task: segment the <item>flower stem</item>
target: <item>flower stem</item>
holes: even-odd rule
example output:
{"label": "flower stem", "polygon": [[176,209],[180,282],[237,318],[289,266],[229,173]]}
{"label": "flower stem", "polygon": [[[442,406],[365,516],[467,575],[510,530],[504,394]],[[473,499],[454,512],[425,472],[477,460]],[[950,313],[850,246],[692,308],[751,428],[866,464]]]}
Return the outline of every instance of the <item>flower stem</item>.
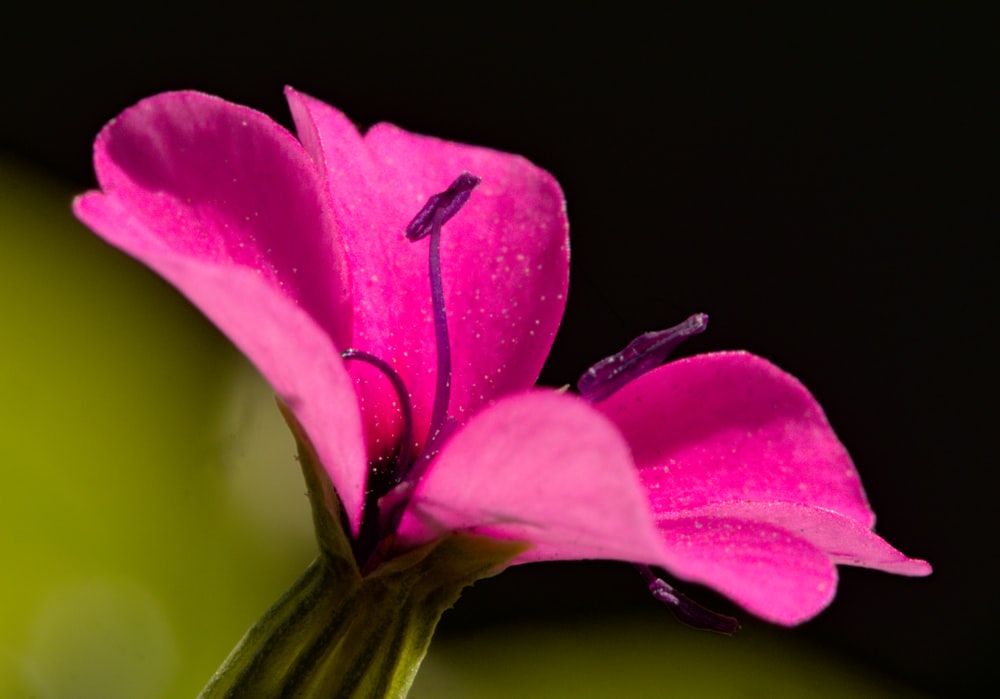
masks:
{"label": "flower stem", "polygon": [[389,562],[372,575],[345,586],[341,575],[326,557],[318,557],[291,589],[252,627],[200,695],[204,699],[247,697],[405,697],[426,652],[440,616],[455,603],[463,587],[491,574],[521,550],[524,546],[477,537],[452,536]]}

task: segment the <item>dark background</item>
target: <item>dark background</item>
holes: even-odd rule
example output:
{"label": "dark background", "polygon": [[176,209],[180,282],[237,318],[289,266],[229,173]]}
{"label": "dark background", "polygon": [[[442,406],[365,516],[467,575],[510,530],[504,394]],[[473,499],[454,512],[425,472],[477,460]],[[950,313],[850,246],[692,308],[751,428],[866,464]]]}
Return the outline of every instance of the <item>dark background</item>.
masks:
{"label": "dark background", "polygon": [[[920,581],[846,568],[835,605],[802,631],[932,692],[971,693],[992,664],[987,652],[997,614],[993,536],[995,384],[991,335],[995,305],[986,236],[997,228],[997,42],[985,18],[944,14],[846,14],[670,16],[666,22],[615,4],[594,15],[492,4],[401,15],[364,9],[275,7],[266,12],[180,3],[153,9],[104,3],[56,13],[22,6],[20,20],[6,24],[0,50],[3,78],[0,150],[83,188],[91,186],[90,145],[101,124],[142,97],[167,89],[198,88],[259,109],[289,125],[281,90],[285,82],[332,103],[364,126],[386,119],[414,131],[524,154],[559,177],[568,198],[573,235],[572,291],[565,322],[542,380],[555,385],[573,382],[588,365],[644,331],[674,324],[697,310],[711,314],[710,330],[683,347],[685,353],[742,347],[768,357],[803,380],[819,398],[862,473],[883,536],[906,553],[932,561],[936,574]],[[627,609],[655,609],[627,566],[570,564],[521,568],[477,586],[445,620],[444,633],[502,617],[614,613]],[[705,591],[692,592],[722,609],[732,609]]]}

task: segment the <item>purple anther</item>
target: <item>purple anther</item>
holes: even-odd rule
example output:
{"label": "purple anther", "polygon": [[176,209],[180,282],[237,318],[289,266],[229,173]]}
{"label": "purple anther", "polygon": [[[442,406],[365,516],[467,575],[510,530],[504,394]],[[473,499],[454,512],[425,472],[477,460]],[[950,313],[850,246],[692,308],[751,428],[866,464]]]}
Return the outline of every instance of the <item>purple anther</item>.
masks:
{"label": "purple anther", "polygon": [[691,316],[682,323],[664,330],[645,333],[634,340],[623,350],[600,361],[589,368],[578,381],[577,388],[582,397],[592,402],[598,402],[608,397],[628,383],[660,365],[679,344],[689,337],[705,330],[707,326],[708,316],[702,312]]}
{"label": "purple anther", "polygon": [[431,234],[435,227],[441,227],[462,208],[469,198],[472,192],[481,182],[480,178],[465,171],[456,178],[450,186],[443,192],[431,196],[425,205],[406,228],[406,235],[409,240],[414,241],[419,240]]}
{"label": "purple anther", "polygon": [[695,602],[675,589],[659,577],[647,566],[637,565],[636,567],[654,598],[668,605],[677,619],[686,624],[695,628],[731,635],[739,629],[739,623],[737,619],[710,610]]}

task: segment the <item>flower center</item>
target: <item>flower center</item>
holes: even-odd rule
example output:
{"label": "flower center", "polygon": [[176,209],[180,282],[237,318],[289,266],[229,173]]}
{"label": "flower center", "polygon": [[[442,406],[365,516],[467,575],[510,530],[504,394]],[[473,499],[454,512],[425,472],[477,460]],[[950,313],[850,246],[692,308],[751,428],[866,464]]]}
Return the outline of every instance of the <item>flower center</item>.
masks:
{"label": "flower center", "polygon": [[369,470],[364,509],[358,540],[355,544],[355,556],[362,565],[370,559],[382,537],[394,531],[412,490],[454,427],[454,419],[448,416],[451,384],[451,355],[440,258],[441,227],[462,208],[481,179],[468,173],[461,173],[446,190],[432,196],[406,228],[405,235],[411,243],[429,237],[429,277],[434,325],[437,371],[430,425],[422,453],[414,459],[412,446],[414,442],[413,412],[409,393],[402,378],[389,363],[367,352],[349,349],[342,353],[342,359],[362,361],[376,368],[389,380],[397,394],[401,410],[402,427],[399,448],[393,465],[387,469],[381,464],[372,464]]}

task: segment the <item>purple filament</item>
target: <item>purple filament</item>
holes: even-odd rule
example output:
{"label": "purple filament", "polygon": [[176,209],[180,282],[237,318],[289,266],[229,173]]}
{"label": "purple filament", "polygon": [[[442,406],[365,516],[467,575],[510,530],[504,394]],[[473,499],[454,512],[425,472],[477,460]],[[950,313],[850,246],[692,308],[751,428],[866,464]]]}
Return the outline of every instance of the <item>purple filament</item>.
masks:
{"label": "purple filament", "polygon": [[362,361],[376,368],[390,381],[398,396],[402,421],[402,428],[400,438],[400,445],[390,488],[399,483],[409,470],[413,438],[413,424],[412,407],[406,387],[400,375],[385,361],[369,353],[358,350],[348,349],[341,354],[343,359],[354,359]]}
{"label": "purple filament", "polygon": [[441,227],[443,215],[440,211],[433,216],[430,237],[429,267],[437,356],[437,372],[435,392],[430,428],[425,451],[430,454],[437,441],[446,418],[450,400],[451,370],[450,339],[448,329],[440,262],[440,249]]}
{"label": "purple filament", "polygon": [[664,330],[645,333],[634,340],[621,351],[602,360],[591,366],[578,382],[577,387],[582,397],[591,402],[597,402],[605,399],[635,379],[662,364],[673,350],[690,336],[700,333],[706,329],[708,318],[707,314],[700,313],[691,316],[680,324]]}
{"label": "purple filament", "polygon": [[737,619],[709,610],[681,593],[657,576],[648,566],[635,565],[654,598],[668,605],[678,620],[695,628],[731,635],[739,629],[739,623]]}

